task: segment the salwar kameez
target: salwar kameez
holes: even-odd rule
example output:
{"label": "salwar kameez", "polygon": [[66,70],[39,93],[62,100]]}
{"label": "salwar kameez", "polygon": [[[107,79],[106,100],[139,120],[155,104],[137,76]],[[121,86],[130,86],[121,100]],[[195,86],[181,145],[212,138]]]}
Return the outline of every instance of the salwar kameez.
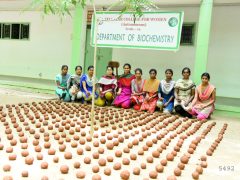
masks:
{"label": "salwar kameez", "polygon": [[104,106],[106,104],[111,105],[112,101],[113,101],[115,92],[117,87],[117,81],[115,77],[116,76],[107,76],[107,75],[100,78],[100,80],[98,82],[99,85],[101,90],[99,93],[99,97],[98,98],[95,102],[96,105],[99,106]]}
{"label": "salwar kameez", "polygon": [[159,82],[160,84],[159,80],[155,79],[150,79],[146,81],[144,85],[143,90],[146,94],[146,96],[141,106],[141,110],[144,111],[148,111],[149,113],[153,113],[155,111],[157,103],[158,98],[157,94],[158,92]]}
{"label": "salwar kameez", "polygon": [[[93,78],[91,78],[86,74],[85,74],[81,77],[80,82],[80,89],[83,94],[83,97],[86,102],[87,100],[87,102],[92,100],[93,86]],[[86,84],[86,88],[87,90],[90,94],[89,96],[83,87],[83,82],[87,83]],[[96,92],[95,91],[95,100],[98,96]]]}
{"label": "salwar kameez", "polygon": [[[158,100],[157,105],[160,109],[161,111],[162,109],[164,113],[171,113],[173,111],[174,105],[174,99],[172,99],[169,103],[170,98],[174,97],[174,89],[175,81],[172,81],[172,80],[168,82],[166,80],[162,80],[160,83],[158,91],[159,98],[161,97],[163,98],[162,102],[161,100]],[[166,103],[169,102],[167,106],[165,108],[164,105]]]}
{"label": "salwar kameez", "polygon": [[192,96],[192,90],[195,89],[195,85],[192,80],[188,79],[189,80],[183,79],[181,79],[177,81],[174,88],[178,90],[178,99],[180,99],[180,103],[175,97],[174,103],[174,107],[176,112],[182,116],[191,118],[192,116],[190,112],[191,112],[191,102],[189,102],[189,101]]}
{"label": "salwar kameez", "polygon": [[121,107],[127,109],[131,107],[131,101],[130,99],[132,91],[131,90],[131,82],[134,78],[135,80],[135,75],[129,74],[125,75],[125,74],[121,76],[118,81],[118,88],[121,88],[121,91],[120,95],[117,96],[114,100],[114,105],[118,107]]}
{"label": "salwar kameez", "polygon": [[56,82],[59,82],[59,86],[62,88],[57,87],[55,90],[55,92],[58,96],[61,99],[66,102],[69,102],[70,100],[70,95],[67,88],[67,82],[70,77],[70,75],[68,74],[64,76],[62,74],[58,74],[55,79]]}
{"label": "salwar kameez", "polygon": [[[213,85],[209,84],[207,88],[206,88],[204,92],[201,92],[202,87],[200,84],[197,88],[195,94],[195,98],[197,98],[197,100],[195,104],[193,105],[192,110],[192,115],[196,115],[197,117],[197,119],[202,120],[206,119],[211,115],[215,108],[214,104],[214,100],[213,93],[215,89],[215,88]],[[210,103],[211,102],[213,103]]]}
{"label": "salwar kameez", "polygon": [[145,82],[146,81],[142,79],[140,83],[138,83],[136,79],[133,79],[131,83],[132,92],[131,99],[131,103],[133,104],[133,108],[136,110],[140,110],[142,104],[144,100],[144,96],[143,87]]}

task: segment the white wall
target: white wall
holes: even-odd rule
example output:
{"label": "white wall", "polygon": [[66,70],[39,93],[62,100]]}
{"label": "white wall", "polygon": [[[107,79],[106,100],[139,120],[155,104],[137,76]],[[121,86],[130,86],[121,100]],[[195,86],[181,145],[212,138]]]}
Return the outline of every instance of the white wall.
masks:
{"label": "white wall", "polygon": [[[11,75],[25,77],[48,79],[54,79],[56,74],[60,71],[60,65],[65,64],[70,65],[72,44],[71,40],[72,26],[72,21],[71,17],[67,17],[61,21],[59,17],[55,16],[42,16],[42,12],[34,12],[28,11],[24,12],[16,11],[0,11],[0,22],[16,22],[14,23],[29,22],[30,24],[30,40],[23,41],[21,40],[6,40],[0,39],[0,75]],[[39,76],[40,73],[43,76]]]}
{"label": "white wall", "polygon": [[240,37],[240,19],[239,21],[240,13],[240,6],[227,6],[223,7],[214,7],[213,12],[212,29],[210,37],[209,55],[209,59],[207,69],[211,74],[211,80],[213,84],[217,87],[217,93],[219,96],[240,98]]}
{"label": "white wall", "polygon": [[[191,68],[193,72],[195,53],[195,46],[181,46],[178,52],[167,51],[153,50],[143,50],[121,49],[113,49],[113,60],[120,62],[121,67],[120,74],[122,71],[122,65],[127,62],[131,64],[133,70],[138,67],[142,68],[144,73],[144,77],[146,78],[149,76],[148,71],[152,68],[156,68],[158,72],[158,78],[164,78],[164,71],[168,68],[172,68],[174,72],[174,78],[177,79],[181,77],[182,68],[187,67]],[[179,7],[175,8],[168,9],[164,8],[164,10],[173,10],[184,11],[184,22],[197,22],[199,14],[199,7]]]}
{"label": "white wall", "polygon": [[[213,11],[212,27],[211,29],[209,49],[209,58],[207,68],[211,76],[211,82],[217,87],[217,96],[240,98],[240,57],[240,23],[239,19],[240,15],[240,6],[214,6]],[[178,52],[172,52],[148,50],[140,50],[118,49],[113,49],[113,59],[120,62],[121,66],[127,62],[133,65],[133,69],[139,67],[143,68],[145,79],[148,75],[149,68],[156,68],[158,71],[158,78],[162,79],[164,76],[164,70],[171,67],[174,71],[174,79],[177,79],[181,77],[181,69],[186,66],[190,67],[193,72],[195,58],[196,44],[195,40],[195,46],[181,46]],[[170,9],[183,10],[185,14],[184,22],[195,22],[198,26],[199,11],[198,7],[178,7]],[[196,36],[197,34],[197,28],[196,30]],[[122,73],[122,66],[121,71]]]}

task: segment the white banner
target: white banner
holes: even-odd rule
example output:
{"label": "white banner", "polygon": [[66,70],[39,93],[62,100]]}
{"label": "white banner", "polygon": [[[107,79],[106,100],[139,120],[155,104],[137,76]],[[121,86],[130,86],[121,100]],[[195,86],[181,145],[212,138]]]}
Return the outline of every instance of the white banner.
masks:
{"label": "white banner", "polygon": [[126,13],[122,14],[119,12],[98,12],[96,13],[98,25],[95,28],[95,22],[94,24],[95,17],[93,17],[92,24],[92,39],[91,43],[94,47],[95,41],[95,37],[94,33],[96,28],[97,32],[97,43],[98,47],[107,47],[126,48],[147,49],[170,50],[175,51],[179,49],[184,12],[162,12],[144,12],[144,15],[139,18],[138,17],[134,23],[134,18],[132,13]]}

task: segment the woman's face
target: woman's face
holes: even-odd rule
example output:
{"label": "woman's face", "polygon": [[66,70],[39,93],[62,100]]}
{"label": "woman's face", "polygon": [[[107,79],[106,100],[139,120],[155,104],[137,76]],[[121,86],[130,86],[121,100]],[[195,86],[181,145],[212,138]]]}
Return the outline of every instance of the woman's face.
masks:
{"label": "woman's face", "polygon": [[202,84],[208,84],[209,80],[208,77],[204,76],[202,78]]}
{"label": "woman's face", "polygon": [[82,73],[82,69],[79,67],[78,67],[75,72],[76,74],[76,75],[80,76]]}
{"label": "woman's face", "polygon": [[88,75],[91,76],[93,76],[94,68],[90,68],[88,71]]}
{"label": "woman's face", "polygon": [[65,66],[62,70],[62,74],[65,75],[68,73],[68,68],[66,67]]}
{"label": "woman's face", "polygon": [[151,79],[155,79],[156,78],[156,74],[155,71],[151,71],[150,73],[150,77]]}
{"label": "woman's face", "polygon": [[169,71],[168,71],[165,73],[166,79],[172,79],[173,74]]}
{"label": "woman's face", "polygon": [[112,68],[108,67],[106,73],[108,76],[112,76],[113,75],[113,71]]}
{"label": "woman's face", "polygon": [[131,69],[128,65],[125,65],[124,68],[124,74],[129,74]]}
{"label": "woman's face", "polygon": [[190,75],[190,73],[186,68],[183,72],[183,74],[182,74],[184,79],[189,79]]}
{"label": "woman's face", "polygon": [[140,71],[136,71],[135,74],[136,79],[137,78],[141,78],[142,75]]}

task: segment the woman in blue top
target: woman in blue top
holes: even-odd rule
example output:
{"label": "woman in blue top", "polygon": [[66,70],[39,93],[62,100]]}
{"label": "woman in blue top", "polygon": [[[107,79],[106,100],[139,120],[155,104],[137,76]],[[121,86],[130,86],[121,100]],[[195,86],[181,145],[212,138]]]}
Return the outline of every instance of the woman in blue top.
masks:
{"label": "woman in blue top", "polygon": [[172,69],[168,69],[165,71],[166,79],[161,81],[159,86],[158,93],[159,101],[158,99],[157,105],[160,109],[162,112],[162,109],[164,113],[171,113],[174,107],[174,89],[175,81],[172,80],[173,73]]}
{"label": "woman in blue top", "polygon": [[66,102],[69,102],[70,101],[70,97],[69,93],[67,89],[67,82],[70,77],[70,75],[68,73],[68,66],[66,65],[62,65],[61,72],[62,73],[57,75],[55,80],[56,82],[57,87],[55,91],[58,96],[60,100],[62,100]]}
{"label": "woman in blue top", "polygon": [[[92,100],[92,96],[90,95],[92,95],[93,87],[93,74],[94,68],[93,66],[89,66],[88,69],[88,73],[83,75],[80,80],[80,89],[83,94],[83,97],[86,102],[88,102]],[[97,98],[97,94],[95,92],[95,98]],[[97,83],[97,80],[94,82]]]}

